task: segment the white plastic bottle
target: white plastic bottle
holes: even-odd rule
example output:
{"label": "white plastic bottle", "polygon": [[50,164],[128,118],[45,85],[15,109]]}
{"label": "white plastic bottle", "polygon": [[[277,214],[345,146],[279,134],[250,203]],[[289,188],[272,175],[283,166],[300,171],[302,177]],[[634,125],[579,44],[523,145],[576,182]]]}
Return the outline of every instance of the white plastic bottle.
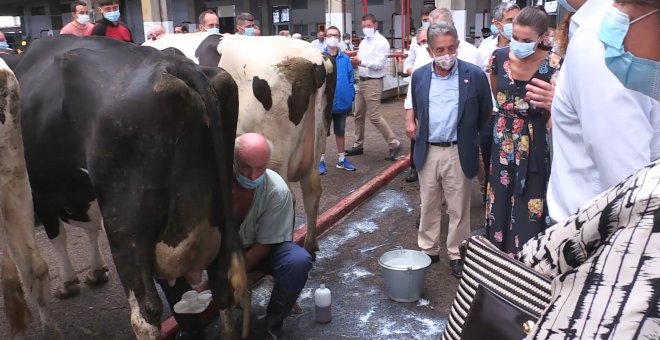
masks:
{"label": "white plastic bottle", "polygon": [[324,284],[320,284],[320,288],[316,289],[314,294],[315,302],[316,321],[320,323],[328,323],[332,320],[331,311],[331,291],[326,288]]}

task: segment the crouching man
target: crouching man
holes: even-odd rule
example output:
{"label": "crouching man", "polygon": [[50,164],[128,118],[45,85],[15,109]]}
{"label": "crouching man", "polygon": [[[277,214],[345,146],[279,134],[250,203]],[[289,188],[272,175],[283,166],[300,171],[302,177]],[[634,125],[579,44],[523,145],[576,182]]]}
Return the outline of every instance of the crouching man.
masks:
{"label": "crouching man", "polygon": [[305,285],[312,266],[312,259],[308,252],[292,241],[294,224],[294,212],[293,197],[287,183],[275,172],[266,167],[271,155],[272,145],[264,136],[256,133],[247,133],[236,138],[234,153],[233,212],[236,221],[240,221],[239,233],[245,250],[246,267],[248,271],[261,270],[274,276],[275,282],[267,308],[266,321],[269,338],[276,338],[281,335],[284,318],[288,315]]}

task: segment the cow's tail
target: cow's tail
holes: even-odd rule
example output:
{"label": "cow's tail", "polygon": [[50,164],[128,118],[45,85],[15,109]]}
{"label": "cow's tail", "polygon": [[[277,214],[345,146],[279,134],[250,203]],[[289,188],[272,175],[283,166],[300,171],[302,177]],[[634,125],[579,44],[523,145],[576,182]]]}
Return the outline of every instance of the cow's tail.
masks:
{"label": "cow's tail", "polygon": [[229,276],[231,284],[233,288],[234,300],[236,304],[240,304],[243,295],[248,289],[247,285],[248,285],[245,265],[243,259],[235,253],[233,253],[229,270]]}
{"label": "cow's tail", "polygon": [[4,255],[2,263],[2,276],[0,279],[2,281],[5,309],[6,316],[9,320],[11,337],[24,333],[32,321],[32,315],[25,300],[25,296],[18,270],[14,262],[10,259],[8,254]]}

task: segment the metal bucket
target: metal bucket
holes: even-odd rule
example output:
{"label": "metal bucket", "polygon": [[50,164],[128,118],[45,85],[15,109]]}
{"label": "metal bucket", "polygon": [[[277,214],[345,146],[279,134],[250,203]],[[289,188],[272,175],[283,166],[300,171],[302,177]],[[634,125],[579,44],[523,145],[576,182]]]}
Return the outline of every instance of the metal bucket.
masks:
{"label": "metal bucket", "polygon": [[413,250],[401,249],[396,249],[384,253],[379,259],[379,263],[381,267],[388,295],[390,299],[400,302],[415,302],[421,298],[426,272],[431,263],[431,258],[422,252]]}

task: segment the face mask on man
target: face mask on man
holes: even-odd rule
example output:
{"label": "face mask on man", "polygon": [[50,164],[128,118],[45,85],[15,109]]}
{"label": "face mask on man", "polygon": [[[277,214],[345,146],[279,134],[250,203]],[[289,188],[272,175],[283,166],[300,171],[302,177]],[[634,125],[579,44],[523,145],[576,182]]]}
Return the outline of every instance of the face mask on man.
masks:
{"label": "face mask on man", "polygon": [[367,27],[363,28],[363,34],[368,38],[372,38],[375,34],[375,29],[373,28],[372,28]]}
{"label": "face mask on man", "polygon": [[336,37],[329,37],[326,39],[326,43],[328,47],[334,48],[338,46],[339,44],[339,39]]}
{"label": "face mask on man", "polygon": [[77,22],[81,25],[86,25],[89,21],[89,15],[78,15],[76,19]]}
{"label": "face mask on man", "polygon": [[428,29],[429,25],[430,27],[430,22],[428,21],[423,21],[422,24],[422,28],[424,29]]}
{"label": "face mask on man", "polygon": [[8,49],[9,47],[8,43],[5,41],[0,41],[0,48]]}
{"label": "face mask on man", "polygon": [[605,49],[605,63],[608,68],[626,88],[640,92],[656,100],[660,100],[660,62],[635,56],[630,52],[624,50],[624,40],[628,32],[629,26],[659,11],[658,9],[652,11],[636,19],[631,22],[628,15],[614,7],[609,7],[606,12],[599,31],[599,39],[603,42]]}
{"label": "face mask on man", "polygon": [[114,23],[118,21],[120,17],[120,11],[118,10],[116,11],[104,12],[103,14],[104,18]]}
{"label": "face mask on man", "polygon": [[433,55],[433,57],[435,65],[443,69],[444,70],[450,70],[453,66],[457,59],[457,53],[453,53],[455,54],[449,54],[438,56]]}
{"label": "face mask on man", "polygon": [[246,27],[244,31],[245,35],[250,36],[254,36],[254,31],[255,31],[254,27]]}
{"label": "face mask on man", "polygon": [[499,30],[497,26],[498,25],[492,24],[491,23],[490,28],[492,35],[497,35],[499,32]]}
{"label": "face mask on man", "polygon": [[527,43],[518,41],[513,38],[510,43],[510,48],[514,55],[519,59],[523,59],[528,57],[532,55],[535,51],[537,46],[537,42],[531,42]]}
{"label": "face mask on man", "polygon": [[265,173],[260,176],[254,180],[250,180],[250,179],[242,175],[235,170],[236,174],[236,178],[239,185],[245,189],[252,190],[256,189],[257,188],[264,183],[265,179]]}
{"label": "face mask on man", "polygon": [[206,29],[207,32],[213,34],[218,34],[219,32],[219,28],[212,27],[214,28],[210,28]]}
{"label": "face mask on man", "polygon": [[513,25],[512,23],[508,23],[503,25],[503,31],[502,33],[506,39],[510,41],[512,38],[512,29]]}

